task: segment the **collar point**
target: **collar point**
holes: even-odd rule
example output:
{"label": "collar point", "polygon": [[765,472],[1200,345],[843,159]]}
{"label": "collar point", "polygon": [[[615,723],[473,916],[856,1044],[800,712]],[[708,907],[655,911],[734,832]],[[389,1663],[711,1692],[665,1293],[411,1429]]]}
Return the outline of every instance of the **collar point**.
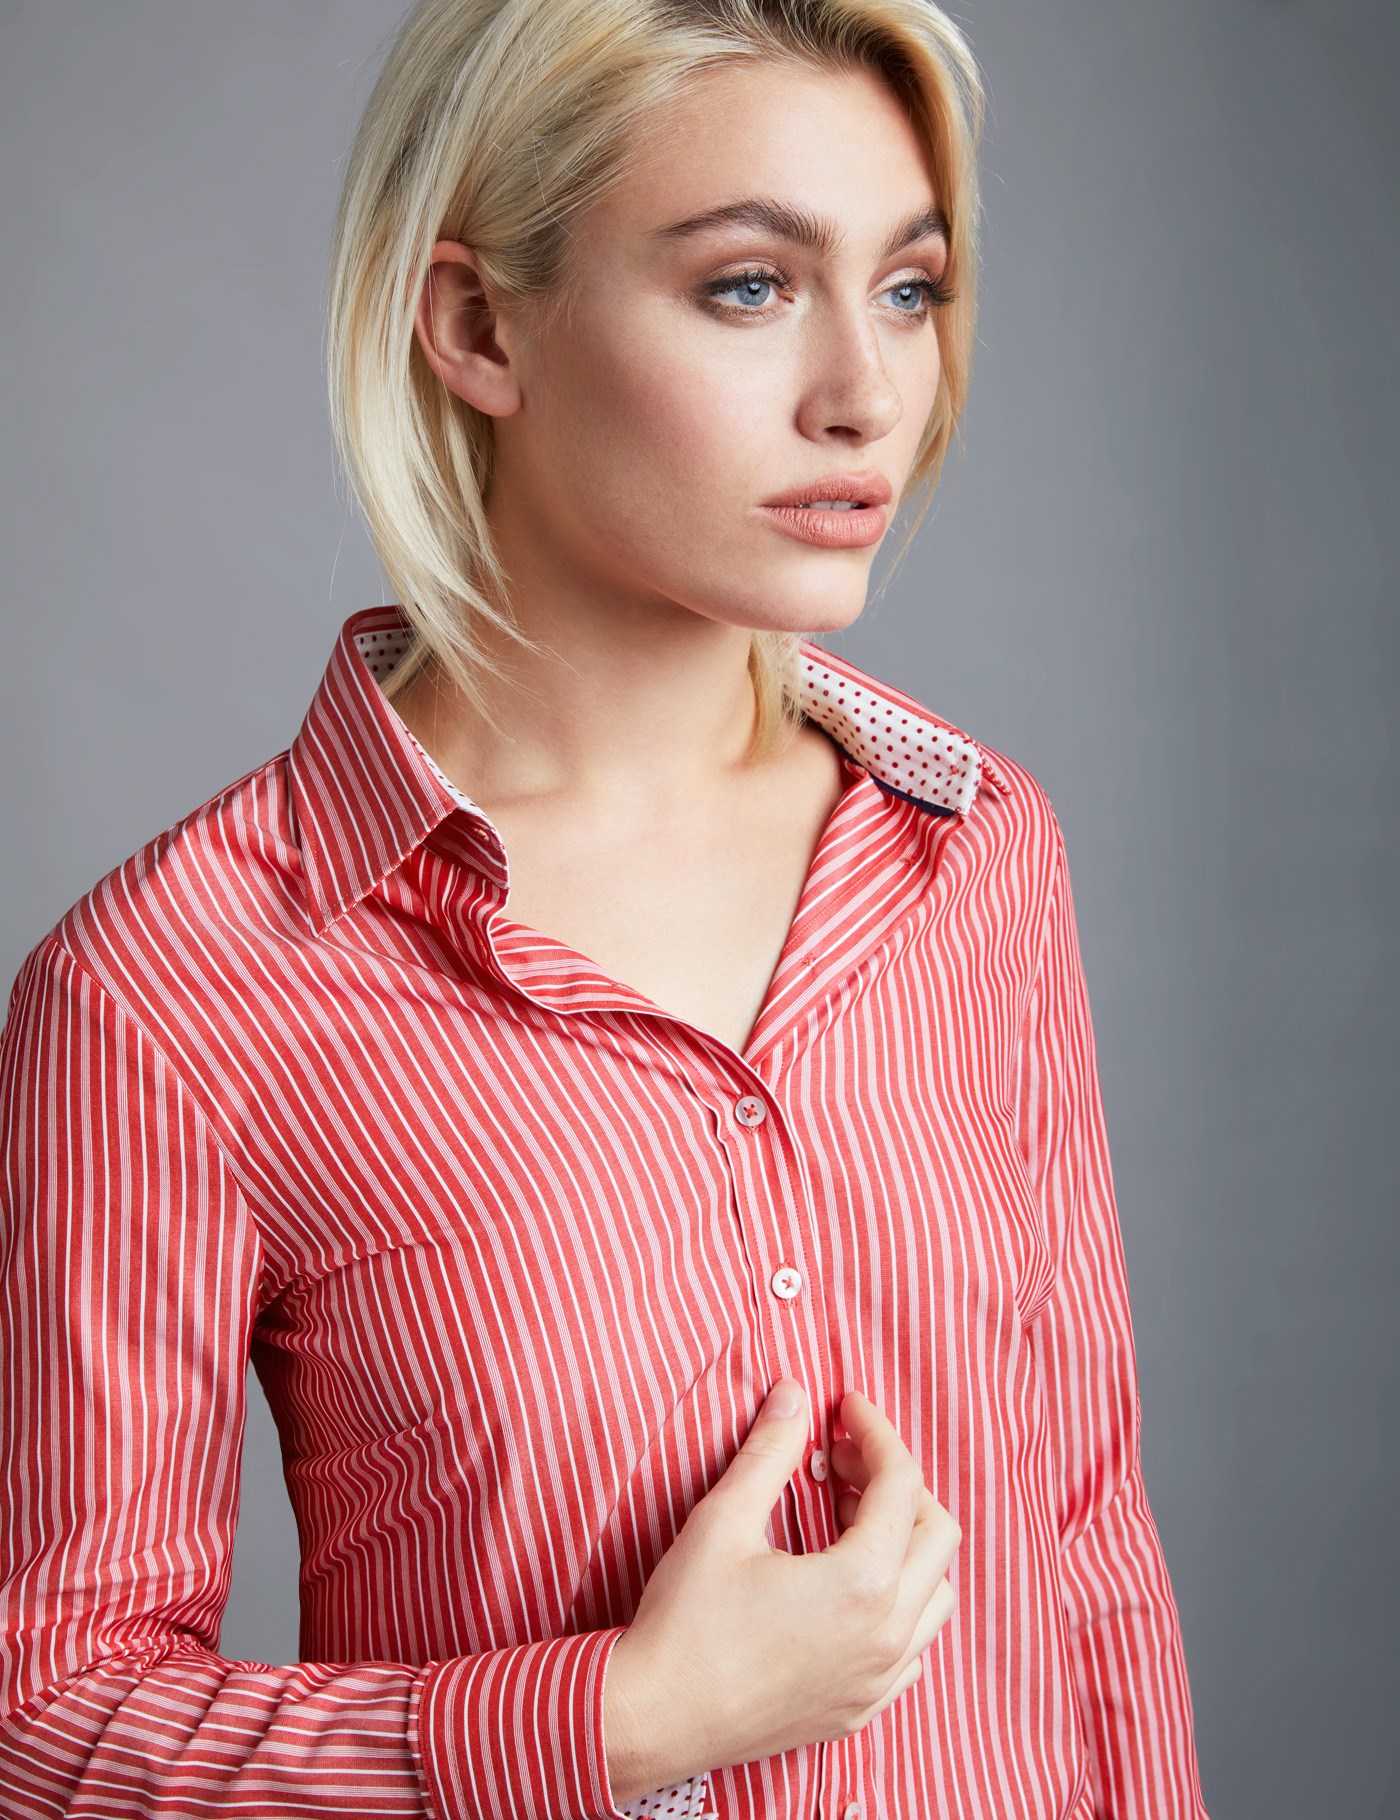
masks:
{"label": "collar point", "polygon": [[980,761],[981,776],[1005,797],[1013,794],[1012,785],[989,756],[985,747],[977,744]]}

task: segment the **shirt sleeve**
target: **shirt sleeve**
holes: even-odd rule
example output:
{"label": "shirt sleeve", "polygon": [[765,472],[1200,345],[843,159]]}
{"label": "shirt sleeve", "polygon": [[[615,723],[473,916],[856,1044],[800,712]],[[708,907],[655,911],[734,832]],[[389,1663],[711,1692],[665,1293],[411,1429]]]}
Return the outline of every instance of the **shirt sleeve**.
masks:
{"label": "shirt sleeve", "polygon": [[0,1682],[0,1810],[11,1820],[256,1813],[286,1820],[358,1813],[442,1820],[622,1820],[607,1780],[602,1724],[604,1674],[622,1626],[418,1665],[378,1661],[271,1665],[217,1654],[238,1506],[249,1342],[263,1257],[259,1228],[211,1128],[151,1038],[53,933],[31,950],[16,977],[0,1042]]}
{"label": "shirt sleeve", "polygon": [[1143,1480],[1140,1453],[1141,1414],[1125,1260],[1116,1206],[1090,1010],[1062,830],[1051,812],[1055,867],[1042,948],[1021,1048],[1017,1092],[1018,1137],[1040,1202],[1056,1265],[1054,1287],[1030,1327],[1039,1380],[1048,1410],[1064,1607],[1078,1700],[1087,1739],[1094,1815],[1106,1820],[1206,1820],[1195,1749],[1192,1710],[1177,1608]]}

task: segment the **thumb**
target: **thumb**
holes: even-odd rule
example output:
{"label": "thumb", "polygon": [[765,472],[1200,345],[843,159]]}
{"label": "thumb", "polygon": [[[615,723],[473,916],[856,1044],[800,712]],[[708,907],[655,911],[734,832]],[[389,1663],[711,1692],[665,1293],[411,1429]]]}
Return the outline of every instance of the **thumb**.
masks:
{"label": "thumb", "polygon": [[722,1490],[727,1502],[737,1502],[742,1519],[753,1529],[763,1529],[786,1483],[799,1464],[809,1429],[808,1407],[804,1388],[794,1380],[785,1377],[773,1385],[742,1445],[715,1489]]}

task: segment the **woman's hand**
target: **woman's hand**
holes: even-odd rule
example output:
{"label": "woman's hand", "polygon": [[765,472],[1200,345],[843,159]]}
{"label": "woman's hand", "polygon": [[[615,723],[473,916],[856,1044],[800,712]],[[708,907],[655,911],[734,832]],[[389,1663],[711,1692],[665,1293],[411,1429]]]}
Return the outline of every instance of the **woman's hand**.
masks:
{"label": "woman's hand", "polygon": [[610,1784],[617,1804],[710,1770],[854,1734],[920,1678],[925,1653],[957,1606],[947,1575],[962,1530],[927,1488],[918,1465],[886,1416],[858,1391],[844,1397],[840,1413],[850,1435],[829,1450],[833,1467],[848,1486],[836,1504],[844,1532],[826,1551],[797,1557],[771,1547],[764,1533],[773,1508],[805,1452],[809,1423],[806,1396],[798,1386],[798,1407],[792,1415],[775,1414],[771,1396],[724,1475],[696,1505],[644,1589],[635,1617],[610,1658],[605,1685],[605,1736]]}

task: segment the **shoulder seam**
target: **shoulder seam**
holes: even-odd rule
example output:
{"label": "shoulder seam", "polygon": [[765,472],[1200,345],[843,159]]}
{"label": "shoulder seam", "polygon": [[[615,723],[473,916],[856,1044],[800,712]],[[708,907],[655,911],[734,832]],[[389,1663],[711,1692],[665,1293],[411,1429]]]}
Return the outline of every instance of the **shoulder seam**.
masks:
{"label": "shoulder seam", "polygon": [[1067,864],[1066,849],[1062,830],[1054,809],[1042,786],[1038,786],[1045,804],[1054,852],[1041,928],[1038,935],[1036,953],[1030,976],[1032,997],[1040,989],[1051,927],[1062,887],[1062,876]]}
{"label": "shoulder seam", "polygon": [[56,929],[52,929],[41,938],[34,952],[48,945],[71,964],[142,1036],[157,1055],[200,1121],[225,1167],[259,1241],[265,1271],[268,1257],[268,1241],[263,1225],[257,1215],[253,1196],[219,1131],[213,1118],[205,1109],[198,1094],[142,1019],[121,997],[106,986],[102,980],[59,936]]}

